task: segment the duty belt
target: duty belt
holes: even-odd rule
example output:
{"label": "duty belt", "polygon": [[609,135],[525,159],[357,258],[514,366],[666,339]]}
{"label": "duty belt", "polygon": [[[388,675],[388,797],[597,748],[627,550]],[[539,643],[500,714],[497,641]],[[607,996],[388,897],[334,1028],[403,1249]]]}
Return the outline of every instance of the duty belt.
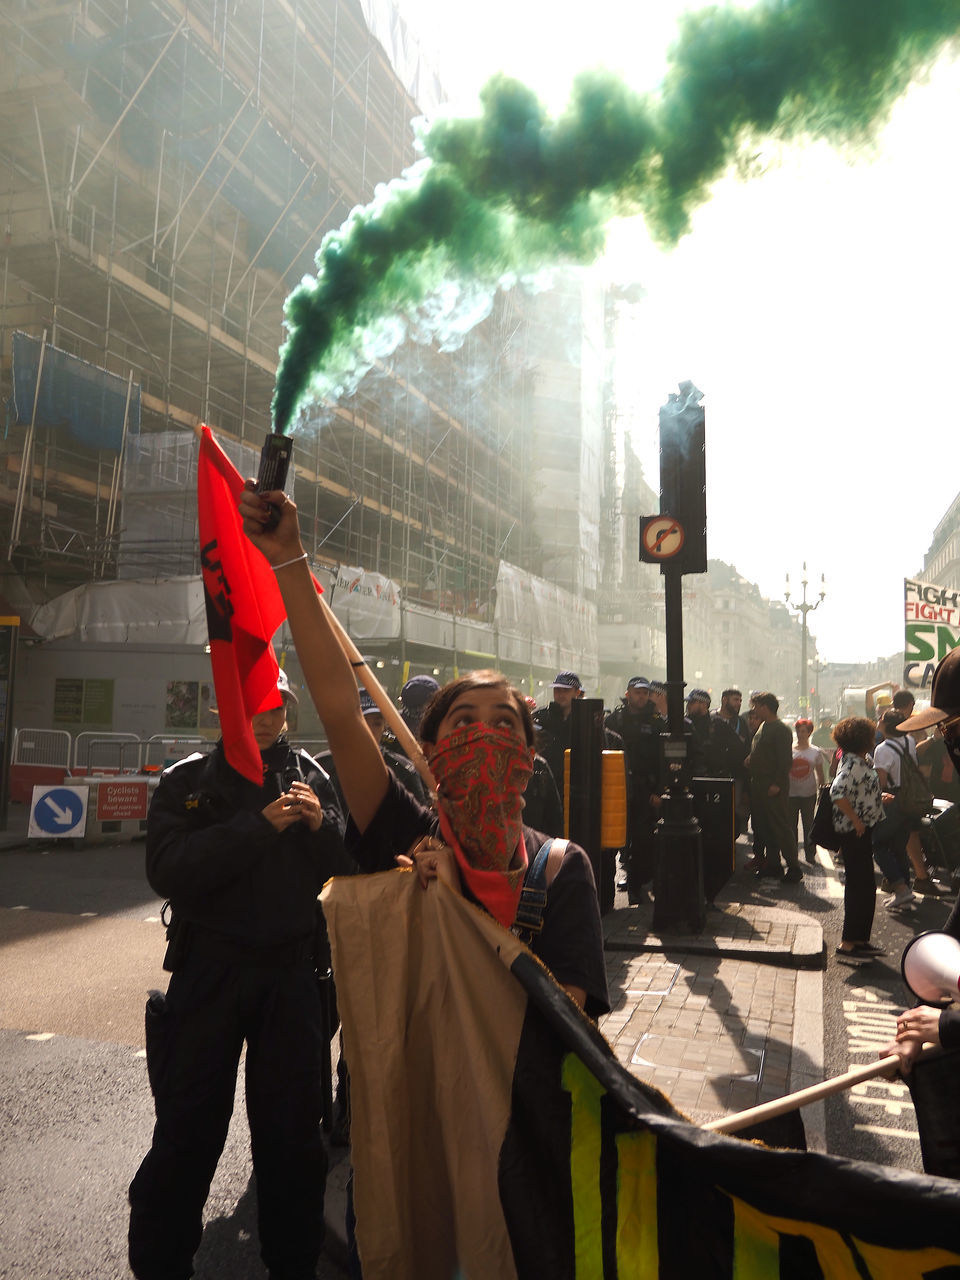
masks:
{"label": "duty belt", "polygon": [[315,952],[315,938],[313,932],[293,941],[279,944],[260,944],[228,938],[196,925],[191,925],[195,942],[202,949],[242,965],[270,967],[282,967],[313,960]]}

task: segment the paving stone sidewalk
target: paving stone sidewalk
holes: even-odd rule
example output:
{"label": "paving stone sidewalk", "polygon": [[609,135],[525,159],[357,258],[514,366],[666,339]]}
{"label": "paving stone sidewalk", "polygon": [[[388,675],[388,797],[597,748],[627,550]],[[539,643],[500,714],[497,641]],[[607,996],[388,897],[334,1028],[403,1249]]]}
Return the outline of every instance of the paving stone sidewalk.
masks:
{"label": "paving stone sidewalk", "polygon": [[[740,869],[722,890],[708,912],[703,933],[654,934],[652,925],[653,905],[618,907],[603,920],[611,1011],[599,1025],[623,1066],[641,1080],[662,1090],[685,1115],[700,1123],[781,1097],[823,1079],[822,971],[825,963],[821,926],[797,908],[740,901],[751,894],[750,874]],[[825,1150],[822,1104],[804,1108],[803,1118],[808,1148]]]}
{"label": "paving stone sidewalk", "polygon": [[[684,1115],[699,1123],[773,1100],[823,1080],[823,937],[821,927],[793,905],[776,906],[744,901],[756,886],[742,866],[716,897],[701,934],[658,936],[652,932],[653,905],[630,908],[621,893],[618,907],[604,918],[606,962],[612,1011],[599,1024],[622,1065],[641,1080],[665,1092]],[[327,1186],[327,1250],[346,1266],[343,1220],[349,1164],[348,1152],[335,1152]],[[808,1149],[826,1151],[824,1109],[821,1102],[802,1109],[803,1129]]]}

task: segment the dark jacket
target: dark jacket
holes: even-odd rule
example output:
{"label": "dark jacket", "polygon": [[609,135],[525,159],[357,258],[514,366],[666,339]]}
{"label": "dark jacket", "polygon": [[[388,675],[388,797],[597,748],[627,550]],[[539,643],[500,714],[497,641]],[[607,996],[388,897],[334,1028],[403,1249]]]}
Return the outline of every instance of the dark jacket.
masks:
{"label": "dark jacket", "polygon": [[765,795],[769,786],[776,785],[781,796],[789,795],[789,780],[792,763],[793,737],[791,730],[779,718],[762,723],[753,739],[750,757],[750,772],[753,784],[752,795]]}
{"label": "dark jacket", "polygon": [[[381,743],[380,750],[384,761],[396,779],[412,793],[421,804],[428,806],[431,802],[427,787],[411,760],[398,749],[388,748]],[[327,774],[336,790],[339,803],[345,816],[348,810],[332,754],[328,751],[317,756],[317,762]]]}
{"label": "dark jacket", "polygon": [[547,762],[562,803],[564,794],[564,754],[571,744],[572,714],[564,716],[559,704],[551,701],[546,707],[538,709],[532,716],[537,732],[536,750]]}
{"label": "dark jacket", "polygon": [[744,761],[748,750],[746,744],[723,718],[711,715],[696,717],[687,717],[685,724],[691,735],[690,763],[693,776],[736,778],[742,774]]}
{"label": "dark jacket", "polygon": [[[941,1012],[939,1023],[939,1034],[941,1046],[946,1049],[952,1049],[960,1047],[960,1009],[955,1006],[950,1006]],[[960,941],[960,897],[954,905],[948,918],[943,927],[943,931]]]}
{"label": "dark jacket", "polygon": [[540,755],[535,755],[533,771],[524,794],[524,821],[526,825],[540,831],[558,836],[562,835],[564,830],[563,807],[558,789],[551,771],[545,759]]}
{"label": "dark jacket", "polygon": [[710,713],[712,719],[723,723],[740,738],[744,745],[746,754],[748,753],[754,735],[751,730],[747,716],[740,714],[733,720],[729,720],[722,716],[719,709]]}
{"label": "dark jacket", "polygon": [[650,702],[639,711],[632,711],[624,704],[607,715],[604,726],[609,732],[619,735],[626,758],[628,773],[628,784],[631,794],[644,799],[661,792],[661,735],[666,732],[667,723]]}
{"label": "dark jacket", "polygon": [[[175,917],[240,944],[272,946],[304,938],[316,929],[316,897],[328,877],[351,870],[342,839],[344,821],[336,794],[326,774],[306,752],[292,749],[283,737],[262,754],[265,774],[262,788],[248,781],[227,763],[221,743],[208,755],[193,755],[165,770],[152,800],[147,823],[146,846],[147,879],[157,894],[170,900]],[[315,834],[302,822],[278,834],[261,812],[296,780],[305,781],[320,798],[324,822]]]}

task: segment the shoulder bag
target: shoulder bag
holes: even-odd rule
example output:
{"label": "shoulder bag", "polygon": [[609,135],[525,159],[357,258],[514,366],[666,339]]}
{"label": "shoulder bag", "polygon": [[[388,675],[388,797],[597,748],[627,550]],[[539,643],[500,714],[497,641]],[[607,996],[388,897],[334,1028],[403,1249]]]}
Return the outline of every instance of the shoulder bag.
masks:
{"label": "shoulder bag", "polygon": [[839,851],[840,846],[840,837],[835,829],[833,819],[833,803],[828,785],[824,785],[819,788],[817,804],[810,834],[814,844],[833,852]]}

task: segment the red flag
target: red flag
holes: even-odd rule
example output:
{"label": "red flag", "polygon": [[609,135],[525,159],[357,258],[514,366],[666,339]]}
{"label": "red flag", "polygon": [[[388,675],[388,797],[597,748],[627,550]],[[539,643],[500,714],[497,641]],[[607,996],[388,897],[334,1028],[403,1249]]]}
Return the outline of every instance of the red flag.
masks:
{"label": "red flag", "polygon": [[225,754],[228,763],[246,778],[260,785],[263,777],[261,757],[249,723],[253,714],[278,706],[277,682],[279,669],[271,640],[286,615],[276,578],[266,560],[243,534],[237,505],[244,481],[213,437],[208,426],[202,425],[198,469],[198,517],[201,561],[212,669]]}

